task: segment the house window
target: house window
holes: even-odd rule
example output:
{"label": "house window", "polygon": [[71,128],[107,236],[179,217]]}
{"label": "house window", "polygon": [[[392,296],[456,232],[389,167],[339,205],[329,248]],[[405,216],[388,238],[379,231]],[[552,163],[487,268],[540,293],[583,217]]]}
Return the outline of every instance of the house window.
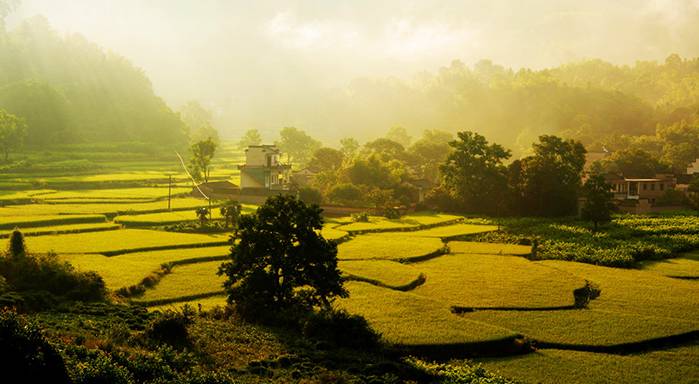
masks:
{"label": "house window", "polygon": [[666,184],[662,183],[658,186],[660,187],[660,191],[663,191],[665,186],[665,185]]}

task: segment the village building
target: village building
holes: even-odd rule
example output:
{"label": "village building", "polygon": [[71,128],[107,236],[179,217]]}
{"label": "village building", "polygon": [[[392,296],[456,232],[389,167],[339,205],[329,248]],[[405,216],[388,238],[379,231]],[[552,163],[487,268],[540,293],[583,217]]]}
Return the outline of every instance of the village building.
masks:
{"label": "village building", "polygon": [[291,165],[281,163],[280,160],[281,151],[274,145],[251,145],[245,151],[245,164],[238,166],[240,173],[240,187],[243,193],[253,193],[283,191],[289,190],[290,186],[290,177]]}

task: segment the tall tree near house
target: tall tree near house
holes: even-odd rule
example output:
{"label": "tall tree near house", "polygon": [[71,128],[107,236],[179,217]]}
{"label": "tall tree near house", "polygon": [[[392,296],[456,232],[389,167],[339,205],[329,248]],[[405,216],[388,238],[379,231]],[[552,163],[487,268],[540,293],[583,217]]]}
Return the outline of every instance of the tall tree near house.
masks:
{"label": "tall tree near house", "polygon": [[262,143],[262,137],[257,129],[251,129],[247,130],[238,143],[238,149],[244,149],[248,147],[248,146],[259,145]]}
{"label": "tall tree near house", "polygon": [[211,137],[206,140],[203,140],[193,144],[190,149],[192,156],[190,160],[191,173],[196,177],[203,178],[204,182],[208,182],[210,174],[210,165],[211,161],[214,156],[217,145]]}
{"label": "tall tree near house", "polygon": [[0,109],[0,145],[2,148],[4,155],[4,160],[6,163],[9,159],[9,152],[14,149],[14,151],[22,147],[26,133],[26,125],[23,119],[9,113],[3,109]]}
{"label": "tall tree near house", "polygon": [[507,184],[506,168],[502,162],[510,157],[510,152],[498,144],[489,144],[485,137],[473,132],[466,131],[458,133],[458,139],[449,143],[453,150],[449,155],[445,163],[440,167],[444,187],[460,204],[462,209],[468,212],[498,214],[506,195]]}
{"label": "tall tree near house", "polygon": [[580,142],[572,140],[565,140],[556,136],[544,135],[539,138],[539,143],[533,144],[534,155],[521,160],[518,166],[522,174],[518,177],[520,185],[516,186],[522,189],[518,193],[522,199],[520,203],[523,209],[523,213],[538,216],[563,216],[576,214],[582,173],[585,162],[586,150]]}
{"label": "tall tree near house", "polygon": [[611,191],[611,186],[607,183],[602,175],[598,174],[592,174],[586,181],[583,186],[582,195],[586,200],[581,210],[581,219],[593,222],[594,228],[597,232],[599,223],[605,223],[611,221],[611,216],[614,206],[612,199],[614,194]]}
{"label": "tall tree near house", "polygon": [[321,147],[321,143],[310,136],[304,131],[294,127],[286,127],[280,130],[280,139],[275,143],[279,148],[280,150],[288,155],[290,161],[292,161],[303,166],[307,164],[314,152]]}
{"label": "tall tree near house", "polygon": [[279,195],[268,199],[254,214],[241,216],[236,235],[239,242],[233,246],[230,260],[221,266],[218,274],[227,276],[224,286],[228,294],[228,301],[236,304],[236,309],[246,318],[257,319],[261,316],[298,305],[309,306],[320,305],[328,309],[333,298],[347,296],[337,264],[337,247],[334,242],[326,240],[319,233],[323,225],[322,210],[316,205],[308,205],[294,197]]}

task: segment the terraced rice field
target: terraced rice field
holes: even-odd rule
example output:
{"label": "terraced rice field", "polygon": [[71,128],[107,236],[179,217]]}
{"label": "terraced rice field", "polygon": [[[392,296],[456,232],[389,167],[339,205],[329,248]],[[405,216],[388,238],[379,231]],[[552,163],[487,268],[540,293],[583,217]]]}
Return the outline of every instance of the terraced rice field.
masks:
{"label": "terraced rice field", "polygon": [[[107,230],[113,230],[120,229],[121,225],[108,222],[102,222],[100,223],[72,224],[47,226],[43,227],[37,227],[19,228],[25,236],[33,236],[70,233],[93,232]],[[0,238],[9,237],[13,230],[2,230],[0,233]]]}
{"label": "terraced rice field", "polygon": [[[123,229],[113,231],[80,233],[76,234],[51,235],[35,237],[27,237],[26,242],[27,248],[32,252],[46,252],[53,251],[60,254],[112,253],[122,251],[131,251],[154,247],[185,247],[190,246],[223,243],[227,242],[229,236],[223,235],[209,235],[167,232],[137,229]],[[0,248],[6,248],[8,240],[1,240]]]}
{"label": "terraced rice field", "polygon": [[450,305],[470,307],[549,307],[574,305],[573,291],[585,285],[585,279],[515,256],[468,254],[451,254],[415,264],[418,269],[427,276],[427,281],[412,292],[416,294],[435,299]]}
{"label": "terraced rice field", "polygon": [[390,234],[370,234],[359,236],[349,241],[339,244],[338,249],[338,258],[341,260],[370,259],[391,259],[408,258],[422,256],[439,251],[444,245],[439,238],[423,238],[392,233]]}
{"label": "terraced rice field", "polygon": [[347,282],[346,286],[350,293],[350,298],[338,300],[338,306],[351,312],[363,315],[375,329],[381,333],[384,339],[390,343],[412,345],[470,343],[479,341],[496,340],[513,336],[513,332],[505,328],[490,325],[485,323],[472,321],[453,315],[447,305],[441,302],[407,292],[399,292],[359,282]]}
{"label": "terraced rice field", "polygon": [[[103,199],[121,199],[126,200],[133,199],[138,200],[164,198],[168,196],[168,187],[159,188],[147,187],[141,187],[139,188],[125,188],[105,189],[70,191],[56,191],[43,193],[34,197],[43,200],[63,200],[67,199],[78,200]],[[188,187],[173,187],[171,191],[171,195],[184,194],[191,192],[192,188]]]}
{"label": "terraced rice field", "polygon": [[[121,215],[116,217],[113,221],[129,226],[154,226],[186,222],[197,221],[198,217],[193,209],[191,210],[183,211],[163,212],[147,214],[127,215]],[[216,220],[223,218],[218,208],[213,208],[211,212],[211,218]],[[250,205],[243,205],[242,214],[248,214],[252,212],[256,209],[256,206]]]}
{"label": "terraced rice field", "polygon": [[84,271],[95,271],[103,277],[108,288],[114,290],[136,284],[151,272],[157,270],[163,263],[179,262],[186,260],[207,259],[213,257],[230,255],[230,246],[210,247],[132,253],[109,257],[97,254],[60,255],[63,259],[69,261],[77,268]]}
{"label": "terraced rice field", "polygon": [[13,229],[16,227],[22,229],[36,227],[43,227],[57,225],[84,223],[94,223],[105,222],[106,218],[102,215],[17,215],[13,216],[0,216],[0,229]]}
{"label": "terraced rice field", "polygon": [[151,302],[174,299],[195,295],[205,294],[215,292],[222,292],[225,278],[216,274],[222,261],[215,261],[179,266],[175,267],[171,273],[163,277],[154,289],[150,289],[142,296],[136,299],[136,301]]}
{"label": "terraced rice field", "polygon": [[[33,216],[37,215],[41,216],[67,214],[111,214],[109,215],[160,212],[167,211],[169,202],[165,201],[142,202],[98,203],[83,201],[79,203],[57,204],[29,204],[0,207],[0,217]],[[208,207],[208,202],[202,199],[190,198],[178,198],[172,200],[171,205],[172,210],[193,210],[199,207]]]}

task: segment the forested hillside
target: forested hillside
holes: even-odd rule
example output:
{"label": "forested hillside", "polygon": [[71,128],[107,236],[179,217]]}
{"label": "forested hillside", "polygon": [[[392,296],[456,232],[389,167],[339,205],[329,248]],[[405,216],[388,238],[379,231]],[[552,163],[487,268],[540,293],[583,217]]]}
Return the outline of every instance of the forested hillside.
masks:
{"label": "forested hillside", "polygon": [[171,110],[161,98],[154,94],[150,81],[145,74],[122,57],[102,49],[79,35],[62,36],[53,30],[45,18],[35,17],[10,30],[5,30],[0,22],[0,107],[25,120],[27,126],[26,145],[36,147],[61,143],[136,141],[173,145],[186,143],[186,127],[178,115]]}
{"label": "forested hillside", "polygon": [[410,83],[396,79],[362,79],[353,82],[348,89],[334,99],[337,115],[353,116],[351,123],[338,118],[335,124],[342,127],[349,126],[364,133],[383,127],[399,124],[415,134],[422,130],[435,128],[449,131],[470,130],[476,131],[517,151],[525,150],[540,134],[554,134],[583,141],[586,145],[611,143],[614,137],[622,135],[655,135],[657,126],[668,126],[684,120],[691,123],[697,120],[699,105],[699,59],[684,59],[672,54],[663,63],[639,62],[632,66],[618,66],[599,60],[585,61],[540,71],[526,70],[515,71],[484,60],[471,67],[456,60],[436,73],[425,73]]}

